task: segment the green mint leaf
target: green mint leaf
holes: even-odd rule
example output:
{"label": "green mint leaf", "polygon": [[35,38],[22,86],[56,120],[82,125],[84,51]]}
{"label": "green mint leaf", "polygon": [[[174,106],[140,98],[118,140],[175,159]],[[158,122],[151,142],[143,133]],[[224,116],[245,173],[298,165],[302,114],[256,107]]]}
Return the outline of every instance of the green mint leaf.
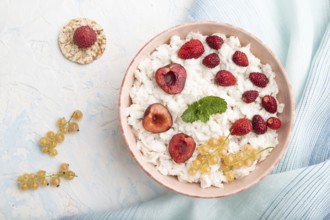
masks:
{"label": "green mint leaf", "polygon": [[202,109],[203,109],[207,111],[209,115],[218,114],[216,113],[221,113],[225,112],[227,108],[227,104],[225,100],[219,97],[215,96],[208,96],[199,100]]}
{"label": "green mint leaf", "polygon": [[199,114],[198,116],[198,120],[199,120],[205,123],[209,120],[210,116],[209,114],[205,113],[203,114]]}
{"label": "green mint leaf", "polygon": [[188,107],[183,113],[181,116],[182,120],[185,122],[191,123],[199,120],[205,123],[208,121],[211,115],[225,112],[227,109],[227,104],[225,100],[219,97],[215,96],[207,96],[195,102],[188,106]]}
{"label": "green mint leaf", "polygon": [[192,123],[193,122],[197,120],[198,120],[198,114],[199,116],[198,107],[199,103],[197,102],[195,102],[188,106],[188,107],[184,112],[181,117],[183,121]]}

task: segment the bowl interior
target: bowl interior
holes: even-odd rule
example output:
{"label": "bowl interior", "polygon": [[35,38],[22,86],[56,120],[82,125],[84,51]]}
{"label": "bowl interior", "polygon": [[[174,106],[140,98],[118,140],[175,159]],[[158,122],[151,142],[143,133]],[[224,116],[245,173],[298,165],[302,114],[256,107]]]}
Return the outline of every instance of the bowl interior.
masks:
{"label": "bowl interior", "polygon": [[[291,87],[286,76],[285,70],[272,52],[259,40],[242,29],[226,24],[214,22],[194,22],[177,26],[169,29],[161,33],[152,39],[140,50],[132,61],[128,68],[122,84],[119,103],[119,108],[121,127],[125,140],[130,151],[133,156],[146,173],[159,183],[168,188],[176,192],[190,196],[211,198],[227,196],[245,190],[258,182],[270,172],[278,162],[283,154],[288,144],[293,124],[293,118],[294,108]],[[176,177],[162,175],[153,165],[145,161],[140,150],[136,148],[136,139],[131,128],[127,123],[125,110],[131,103],[129,95],[134,79],[134,72],[140,61],[150,54],[158,46],[165,43],[168,43],[170,38],[174,35],[178,35],[183,39],[190,31],[199,32],[205,35],[216,33],[223,33],[227,35],[237,36],[240,40],[242,45],[251,44],[251,52],[260,59],[262,63],[267,63],[271,65],[272,69],[276,74],[276,79],[279,89],[279,93],[277,97],[280,102],[285,104],[284,112],[278,115],[282,122],[282,127],[278,131],[279,144],[266,159],[257,166],[256,170],[245,177],[226,184],[221,188],[212,187],[205,189],[200,188],[199,184],[185,183],[178,181]]]}

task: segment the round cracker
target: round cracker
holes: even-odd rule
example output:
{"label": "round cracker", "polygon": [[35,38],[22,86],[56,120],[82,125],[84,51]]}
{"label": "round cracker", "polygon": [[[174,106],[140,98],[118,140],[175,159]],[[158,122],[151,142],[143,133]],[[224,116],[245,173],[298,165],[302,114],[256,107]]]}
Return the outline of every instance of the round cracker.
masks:
{"label": "round cracker", "polygon": [[[98,58],[102,55],[105,49],[106,45],[106,39],[103,28],[93,20],[86,18],[77,18],[73,19],[63,27],[59,34],[58,41],[61,51],[64,56],[71,61],[81,64],[87,64],[92,62]],[[95,31],[97,35],[97,39],[95,43],[91,47],[87,48],[79,48],[73,41],[73,36],[76,29],[82,26],[86,26],[86,25],[91,27]]]}

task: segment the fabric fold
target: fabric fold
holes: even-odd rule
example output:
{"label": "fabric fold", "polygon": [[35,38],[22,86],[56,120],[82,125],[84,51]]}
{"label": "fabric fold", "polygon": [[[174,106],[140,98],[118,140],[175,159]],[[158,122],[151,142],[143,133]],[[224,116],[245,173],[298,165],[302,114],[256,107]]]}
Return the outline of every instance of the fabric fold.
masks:
{"label": "fabric fold", "polygon": [[291,171],[271,175],[254,187],[244,192],[229,197],[218,199],[196,199],[171,193],[159,197],[141,204],[118,210],[96,213],[64,218],[62,219],[163,219],[247,219],[322,219],[327,215],[330,208],[330,198],[329,194],[330,176],[330,160],[316,165]]}

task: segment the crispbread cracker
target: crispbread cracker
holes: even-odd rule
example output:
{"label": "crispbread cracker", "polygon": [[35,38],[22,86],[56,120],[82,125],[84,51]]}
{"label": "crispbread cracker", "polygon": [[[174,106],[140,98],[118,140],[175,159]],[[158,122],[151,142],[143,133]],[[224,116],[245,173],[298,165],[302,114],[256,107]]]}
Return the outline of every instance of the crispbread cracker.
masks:
{"label": "crispbread cracker", "polygon": [[[63,27],[59,34],[58,40],[59,46],[63,55],[68,59],[74,62],[81,64],[86,64],[90,63],[101,56],[105,50],[106,44],[106,39],[103,28],[98,24],[94,21],[87,18],[76,18],[78,19],[73,19],[67,24]],[[97,39],[95,43],[91,47],[87,48],[79,48],[73,41],[73,36],[76,29],[82,26],[86,26],[86,25],[91,27],[95,31],[97,35]]]}

